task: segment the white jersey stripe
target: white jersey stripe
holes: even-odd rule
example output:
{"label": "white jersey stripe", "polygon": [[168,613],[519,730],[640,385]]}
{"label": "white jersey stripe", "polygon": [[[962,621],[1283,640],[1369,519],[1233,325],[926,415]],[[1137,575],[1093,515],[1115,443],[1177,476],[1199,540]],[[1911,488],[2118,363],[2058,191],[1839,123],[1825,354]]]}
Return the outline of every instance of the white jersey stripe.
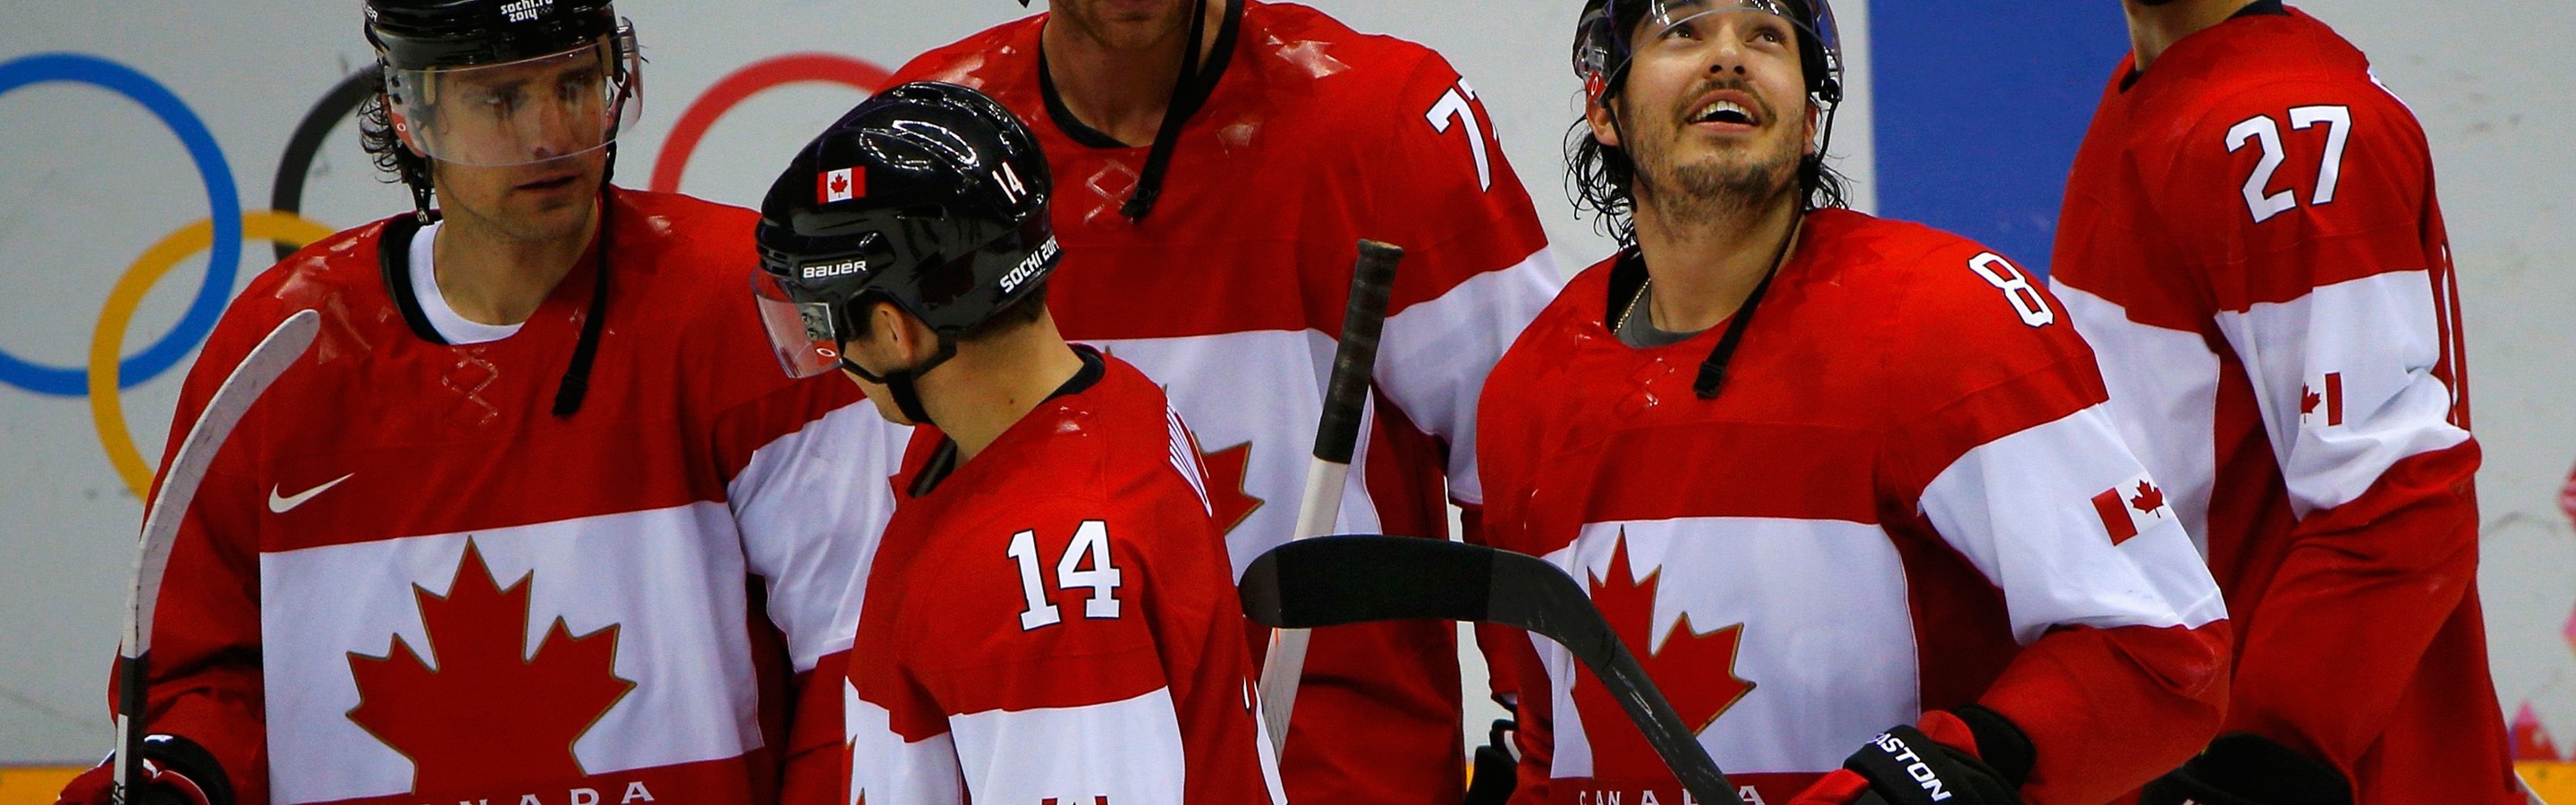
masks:
{"label": "white jersey stripe", "polygon": [[[2155,471],[2155,478],[2188,533],[2205,556],[2209,501],[2215,484],[2215,433],[2220,362],[2200,333],[2143,324],[2128,317],[2123,309],[2085,290],[2057,284],[2051,289],[2070,313],[2069,319],[2097,354],[2109,396],[2108,408],[2124,440],[2143,463]],[[2119,371],[2124,367],[2154,367],[2153,371]]]}
{"label": "white jersey stripe", "polygon": [[1476,476],[1474,441],[1475,412],[1486,374],[1526,326],[1553,299],[1564,282],[1549,250],[1543,247],[1512,267],[1471,277],[1435,299],[1408,307],[1386,320],[1375,379],[1380,389],[1418,428],[1449,440],[1448,476],[1452,498],[1468,504],[1482,503],[1481,485]]}
{"label": "white jersey stripe", "polygon": [[2453,392],[2432,373],[2446,345],[2437,327],[2439,311],[2426,271],[2387,272],[2318,288],[2306,296],[2283,303],[2256,304],[2244,313],[2221,313],[2215,322],[2243,361],[2297,517],[2360,498],[2393,464],[2410,457],[2453,447],[2471,436],[2448,421]]}
{"label": "white jersey stripe", "polygon": [[[428,631],[415,587],[433,597],[453,597],[461,574],[489,573],[466,582],[485,590],[526,585],[524,652],[538,652],[559,618],[568,636],[590,636],[616,626],[613,675],[636,684],[572,748],[588,774],[735,757],[762,744],[755,724],[734,714],[750,710],[757,691],[735,685],[752,679],[740,580],[745,572],[725,509],[712,502],[457,534],[400,538],[261,554],[260,569],[267,722],[300,726],[271,732],[267,749],[272,767],[297,773],[272,775],[272,799],[285,804],[404,794],[414,764],[347,716],[363,699],[351,669],[352,656],[388,657],[397,638],[434,671],[438,666],[438,641]],[[469,538],[483,566],[463,562]],[[673,720],[696,727],[670,730]]]}
{"label": "white jersey stripe", "polygon": [[[2004,593],[2015,638],[2026,646],[2057,626],[2197,628],[2226,616],[2219,592],[2182,524],[2163,501],[2164,494],[2122,442],[2105,406],[2096,405],[2055,421],[2025,429],[1972,449],[1928,483],[1919,504],[1938,532]],[[2124,512],[2132,507],[2147,516],[2139,520]],[[2094,503],[2109,493],[2112,509]]]}
{"label": "white jersey stripe", "polygon": [[1107,803],[1115,805],[1182,805],[1185,788],[1184,751],[1176,711],[1168,688],[1160,688],[1123,701],[1077,707],[987,711],[950,717],[957,756],[972,801],[994,803],[1039,803],[1051,800],[1064,805]]}
{"label": "white jersey stripe", "polygon": [[790,657],[796,672],[810,671],[821,656],[847,650],[855,633],[868,567],[893,505],[887,479],[896,471],[911,430],[888,422],[865,400],[841,408],[758,449],[728,486],[729,503],[741,531],[749,570],[769,581],[768,616],[788,636]]}
{"label": "white jersey stripe", "polygon": [[[1817,773],[1837,768],[1852,748],[1889,724],[1911,722],[1919,712],[1916,640],[1903,563],[1885,531],[1875,525],[1834,520],[1723,517],[1587,523],[1574,544],[1544,556],[1595,592],[1607,585],[1652,586],[1652,613],[1644,627],[1651,640],[1629,646],[1646,660],[1686,637],[1673,629],[1687,617],[1690,629],[1709,634],[1740,624],[1732,668],[1695,669],[1693,673],[1734,674],[1753,687],[1700,734],[1700,743],[1735,773]],[[1553,687],[1556,745],[1552,777],[1586,777],[1594,774],[1593,754],[1568,681],[1586,680],[1563,647],[1533,636]],[[1616,553],[1625,550],[1628,578],[1611,573]],[[1632,635],[1635,624],[1614,627]]]}

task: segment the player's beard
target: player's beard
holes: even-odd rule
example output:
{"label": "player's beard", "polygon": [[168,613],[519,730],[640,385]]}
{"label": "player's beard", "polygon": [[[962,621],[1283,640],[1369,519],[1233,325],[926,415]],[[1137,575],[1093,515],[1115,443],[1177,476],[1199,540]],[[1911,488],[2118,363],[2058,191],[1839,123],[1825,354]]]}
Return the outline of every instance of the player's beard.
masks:
{"label": "player's beard", "polygon": [[1682,97],[1696,99],[1719,89],[1733,89],[1752,94],[1766,123],[1763,133],[1737,148],[1724,149],[1687,162],[1672,154],[1673,146],[1689,135],[1688,110],[1677,109],[1659,125],[1671,128],[1674,136],[1634,138],[1635,191],[1643,208],[1676,225],[1739,217],[1768,210],[1795,189],[1797,172],[1804,149],[1799,137],[1804,127],[1781,117],[1776,108],[1749,81],[1719,80],[1704,83]]}

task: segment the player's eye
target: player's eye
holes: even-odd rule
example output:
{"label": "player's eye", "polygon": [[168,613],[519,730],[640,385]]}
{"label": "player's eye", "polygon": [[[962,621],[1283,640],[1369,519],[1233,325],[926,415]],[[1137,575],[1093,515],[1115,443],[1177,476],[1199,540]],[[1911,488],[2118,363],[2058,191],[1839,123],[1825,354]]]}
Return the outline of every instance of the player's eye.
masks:
{"label": "player's eye", "polygon": [[507,115],[515,111],[522,101],[522,91],[515,87],[485,91],[474,99],[477,105],[496,114]]}

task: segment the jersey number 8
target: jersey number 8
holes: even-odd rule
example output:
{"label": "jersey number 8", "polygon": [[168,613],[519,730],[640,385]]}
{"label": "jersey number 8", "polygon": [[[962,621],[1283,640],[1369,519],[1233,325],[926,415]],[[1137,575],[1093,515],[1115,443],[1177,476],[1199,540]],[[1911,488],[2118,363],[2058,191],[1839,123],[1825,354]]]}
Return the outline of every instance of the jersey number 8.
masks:
{"label": "jersey number 8", "polygon": [[2023,272],[1999,255],[1987,251],[1978,255],[1970,260],[1968,265],[1972,271],[2003,292],[2006,298],[2026,325],[2036,328],[2052,324],[2055,320],[2055,315]]}
{"label": "jersey number 8", "polygon": [[[1120,604],[1114,593],[1122,583],[1122,572],[1112,565],[1105,520],[1087,520],[1080,524],[1055,568],[1058,591],[1079,587],[1091,589],[1091,594],[1084,604],[1083,613],[1086,618],[1113,619],[1120,616]],[[1022,530],[1013,535],[1006,553],[1017,565],[1026,607],[1020,615],[1021,628],[1026,631],[1060,623],[1063,617],[1045,589],[1041,578],[1034,530]]]}

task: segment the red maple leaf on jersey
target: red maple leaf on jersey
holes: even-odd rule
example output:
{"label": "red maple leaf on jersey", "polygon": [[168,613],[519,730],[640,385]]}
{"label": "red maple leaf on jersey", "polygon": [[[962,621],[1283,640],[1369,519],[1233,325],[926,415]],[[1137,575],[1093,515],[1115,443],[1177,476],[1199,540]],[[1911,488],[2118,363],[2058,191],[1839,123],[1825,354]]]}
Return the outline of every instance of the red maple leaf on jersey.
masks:
{"label": "red maple leaf on jersey", "polygon": [[[1704,730],[1756,686],[1734,674],[1742,623],[1702,632],[1686,614],[1668,628],[1660,645],[1651,639],[1651,626],[1660,571],[1634,582],[1623,530],[1617,538],[1611,562],[1605,573],[1588,579],[1591,598],[1619,637],[1635,655],[1684,721],[1696,733]],[[1595,778],[1605,780],[1670,780],[1673,776],[1617,702],[1587,670],[1579,675],[1571,693],[1592,749]]]}
{"label": "red maple leaf on jersey", "polygon": [[349,653],[349,663],[362,700],[346,717],[415,763],[414,792],[513,790],[585,776],[571,746],[636,684],[613,674],[619,626],[612,625],[575,637],[558,617],[533,652],[525,651],[532,573],[502,588],[470,541],[446,597],[413,586],[435,668],[398,636],[384,658]]}
{"label": "red maple leaf on jersey", "polygon": [[2138,494],[2128,502],[2140,513],[2151,513],[2163,507],[2166,501],[2160,490],[2147,481],[2140,481],[2137,487]]}
{"label": "red maple leaf on jersey", "polygon": [[2322,396],[2303,384],[2302,391],[2300,414],[2305,415],[2314,413],[2317,407],[2322,400]]}
{"label": "red maple leaf on jersey", "polygon": [[1211,452],[1200,449],[1200,455],[1206,474],[1206,491],[1212,511],[1212,520],[1220,526],[1220,535],[1229,533],[1267,502],[1249,495],[1246,488],[1250,444],[1247,442]]}

